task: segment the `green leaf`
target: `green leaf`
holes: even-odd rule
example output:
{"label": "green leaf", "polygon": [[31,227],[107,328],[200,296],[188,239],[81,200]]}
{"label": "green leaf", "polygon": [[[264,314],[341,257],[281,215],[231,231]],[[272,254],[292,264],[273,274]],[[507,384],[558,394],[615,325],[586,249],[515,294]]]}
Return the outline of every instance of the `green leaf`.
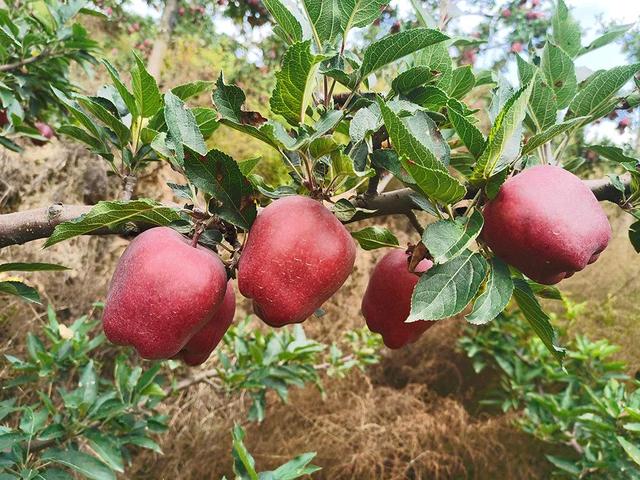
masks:
{"label": "green leaf", "polygon": [[322,48],[327,42],[331,44],[341,32],[339,0],[303,0],[303,4],[307,15],[310,21],[314,36],[319,48]]}
{"label": "green leaf", "polygon": [[427,226],[422,236],[422,241],[433,257],[434,263],[439,264],[444,263],[454,258],[466,250],[481,232],[484,223],[482,215],[478,210],[475,210],[470,217],[458,217],[454,220],[441,220]]}
{"label": "green leaf", "polygon": [[184,160],[184,146],[188,147],[195,152],[205,156],[207,150],[203,136],[199,129],[195,116],[192,111],[188,110],[183,101],[169,91],[165,95],[164,115],[168,130],[170,140],[177,157],[178,163],[182,164]]}
{"label": "green leaf", "polygon": [[347,222],[353,218],[357,212],[356,207],[348,200],[343,198],[338,200],[333,206],[332,209],[333,214],[342,222]]}
{"label": "green leaf", "polygon": [[434,75],[439,75],[440,81],[445,80],[453,69],[453,63],[448,49],[450,42],[439,42],[420,50],[415,56],[415,61],[416,65],[428,66]]}
{"label": "green leaf", "polygon": [[495,257],[490,260],[489,271],[482,293],[477,298],[474,303],[472,312],[465,317],[468,322],[475,325],[480,325],[488,323],[497,317],[507,306],[512,296],[514,288],[508,265],[498,258]]}
{"label": "green leaf", "polygon": [[450,100],[447,115],[459,137],[472,155],[477,158],[481,155],[485,147],[485,139],[480,130],[455,108],[453,108],[455,100]]}
{"label": "green leaf", "polygon": [[581,36],[580,25],[572,17],[568,8],[563,0],[558,0],[554,14],[552,18],[552,38],[553,42],[565,51],[572,58],[576,56],[581,49]]}
{"label": "green leaf", "polygon": [[561,470],[574,476],[579,478],[582,472],[582,470],[576,466],[574,462],[554,456],[550,455],[545,455],[546,458],[556,467]]}
{"label": "green leaf", "polygon": [[299,21],[296,18],[290,11],[291,10],[279,0],[263,0],[263,4],[271,14],[286,35],[286,39],[289,44],[291,44],[302,41],[303,37],[303,31]]}
{"label": "green leaf", "polygon": [[370,227],[367,227],[359,231],[350,233],[358,242],[361,248],[365,250],[373,250],[379,248],[398,247],[399,243],[394,234],[385,227],[374,226]]}
{"label": "green leaf", "polygon": [[574,117],[585,116],[589,116],[597,118],[608,113],[612,109],[611,101],[614,96],[640,69],[640,63],[636,63],[629,65],[616,67],[609,70],[596,72],[587,79],[586,84],[578,93],[570,104],[569,107]]}
{"label": "green leaf", "polygon": [[445,80],[438,84],[438,86],[447,92],[450,97],[459,99],[465,96],[475,85],[475,77],[473,73],[471,65],[467,65],[454,69],[451,73]]}
{"label": "green leaf", "polygon": [[615,41],[624,36],[624,34],[635,24],[626,24],[628,25],[612,26],[607,27],[607,31],[602,35],[594,40],[588,45],[580,50],[579,55],[583,55],[597,49],[607,45]]}
{"label": "green leaf", "polygon": [[63,125],[56,130],[60,134],[66,135],[87,145],[95,152],[108,152],[108,147],[103,144],[100,140],[88,133],[83,129],[74,125]]}
{"label": "green leaf", "polygon": [[379,18],[383,9],[389,4],[389,0],[339,0],[341,26],[343,31],[343,36],[347,36],[348,31],[352,28],[362,28],[367,26],[372,23],[375,19]]}
{"label": "green leaf", "polygon": [[78,97],[77,100],[79,104],[87,110],[116,134],[121,146],[127,145],[131,137],[131,133],[129,128],[124,123],[98,102],[87,97]]}
{"label": "green leaf", "polygon": [[116,69],[104,58],[102,61],[106,68],[117,90],[132,116],[139,116],[139,110],[135,98],[122,81]]}
{"label": "green leaf", "polygon": [[310,103],[315,81],[315,76],[319,63],[324,57],[311,54],[311,40],[290,45],[284,56],[281,69],[276,75],[276,86],[270,100],[271,109],[276,114],[282,115],[291,125],[295,126],[304,122],[307,108]]}
{"label": "green leaf", "polygon": [[25,263],[17,262],[15,263],[10,263],[0,264],[0,272],[17,271],[27,272],[38,271],[54,271],[69,270],[69,268],[61,265],[48,263]]}
{"label": "green leaf", "polygon": [[427,83],[432,77],[431,68],[424,66],[416,66],[404,71],[395,78],[392,83],[392,89],[396,92],[402,94],[406,94],[418,87]]}
{"label": "green leaf", "polygon": [[116,476],[109,467],[91,456],[82,452],[74,450],[65,450],[52,448],[45,451],[41,456],[41,460],[46,460],[66,466],[93,480],[116,480]]}
{"label": "green leaf", "polygon": [[220,125],[217,120],[218,115],[214,109],[201,107],[197,107],[191,110],[195,117],[196,122],[201,133],[204,139],[209,138],[217,129]]}
{"label": "green leaf", "polygon": [[255,461],[246,448],[243,441],[244,439],[245,433],[241,426],[235,423],[232,433],[233,444],[232,455],[234,459],[234,473],[243,479],[258,480],[258,475],[255,470]]}
{"label": "green leaf", "polygon": [[635,445],[630,442],[621,436],[617,436],[616,438],[619,443],[625,451],[631,460],[640,466],[640,449]]}
{"label": "green leaf", "polygon": [[256,206],[251,197],[253,190],[252,186],[241,172],[236,162],[230,157],[222,152],[213,149],[204,157],[193,155],[186,155],[185,160],[185,172],[188,179],[200,189],[210,195],[219,202],[211,210],[224,219],[243,229],[249,229],[257,214]]}
{"label": "green leaf", "polygon": [[162,106],[162,97],[157,84],[155,78],[149,74],[144,65],[144,62],[134,53],[135,63],[131,71],[133,95],[139,108],[140,115],[144,118],[150,118],[158,112]]}
{"label": "green leaf", "polygon": [[40,298],[38,292],[34,288],[27,285],[21,282],[17,281],[0,281],[0,293],[3,293],[12,295],[17,296],[29,302],[36,303],[41,303]]}
{"label": "green leaf", "polygon": [[274,480],[294,480],[305,476],[309,476],[314,473],[321,470],[321,468],[313,465],[309,465],[309,464],[317,454],[314,452],[309,452],[298,456],[286,463],[282,465],[272,472]]}
{"label": "green leaf", "polygon": [[553,126],[546,130],[530,138],[528,142],[522,147],[522,155],[525,155],[533,151],[540,146],[545,144],[557,136],[577,126],[587,119],[589,117],[578,117]]}
{"label": "green leaf", "polygon": [[167,225],[180,219],[178,212],[174,209],[148,199],[140,199],[132,201],[101,201],[87,213],[77,219],[59,224],[45,243],[45,248],[64,240],[106,228],[112,230],[117,228],[128,222],[138,222],[151,225]]}
{"label": "green leaf", "polygon": [[198,80],[173,87],[171,90],[172,93],[183,101],[185,101],[191,98],[212,90],[215,84],[213,81],[207,81]]}
{"label": "green leaf", "polygon": [[242,175],[247,176],[251,173],[262,159],[259,155],[258,157],[252,158],[244,161],[238,162],[238,166]]}
{"label": "green leaf", "polygon": [[71,113],[74,118],[79,122],[96,138],[100,138],[103,137],[92,119],[81,110],[61,91],[57,89],[52,85],[51,88],[60,101],[61,101]]}
{"label": "green leaf", "polygon": [[128,436],[123,439],[123,443],[135,445],[146,449],[151,450],[161,455],[163,454],[162,450],[158,444],[150,438],[144,436],[138,435],[133,436]]}
{"label": "green leaf", "polygon": [[498,115],[492,127],[487,140],[487,146],[478,161],[471,178],[472,182],[486,181],[495,174],[507,168],[519,156],[523,122],[526,114],[526,109],[533,86],[533,82],[527,86],[520,89],[510,97]]}
{"label": "green leaf", "polygon": [[437,320],[450,317],[459,313],[465,308],[477,293],[486,275],[488,266],[486,260],[479,254],[468,250],[448,262],[434,266],[422,275],[413,293],[411,304],[411,312],[406,322]]}
{"label": "green leaf", "polygon": [[104,463],[108,465],[111,469],[121,473],[124,473],[124,463],[120,449],[116,442],[111,437],[102,434],[96,430],[88,430],[83,433],[88,441],[92,449]]}
{"label": "green leaf", "polygon": [[535,80],[533,90],[530,99],[530,115],[534,122],[535,127],[534,131],[541,132],[551,127],[556,123],[558,106],[555,95],[552,89],[545,83],[540,80]]}
{"label": "green leaf", "polygon": [[525,280],[518,278],[513,278],[514,290],[513,295],[521,311],[536,333],[558,362],[561,362],[565,354],[565,350],[556,344],[556,334],[550,322],[550,318],[542,308],[529,285]]}
{"label": "green leaf", "polygon": [[360,70],[360,78],[365,78],[371,73],[388,64],[406,56],[412,53],[443,41],[447,40],[449,37],[437,30],[422,28],[416,28],[387,36],[378,41],[373,43],[365,50],[362,64]]}
{"label": "green leaf", "polygon": [[557,108],[562,109],[566,108],[574,97],[577,91],[577,82],[574,64],[570,56],[559,47],[550,42],[546,42],[545,46],[542,53],[541,67],[548,84],[553,90],[555,94],[557,102]]}
{"label": "green leaf", "polygon": [[435,199],[445,203],[454,203],[464,197],[467,189],[456,179],[450,175],[445,165],[437,159],[435,155],[413,136],[399,117],[383,102],[379,99],[379,104],[387,131],[394,147],[401,159],[402,164],[415,181],[417,190],[427,197]]}

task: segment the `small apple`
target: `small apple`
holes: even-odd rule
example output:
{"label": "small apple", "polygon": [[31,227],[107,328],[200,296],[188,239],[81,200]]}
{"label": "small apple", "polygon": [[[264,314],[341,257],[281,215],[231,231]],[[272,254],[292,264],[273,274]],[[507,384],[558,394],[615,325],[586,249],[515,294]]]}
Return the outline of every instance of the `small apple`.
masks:
{"label": "small apple", "polygon": [[519,53],[523,51],[523,46],[521,42],[517,41],[515,42],[513,42],[511,46],[511,52],[514,53]]}
{"label": "small apple", "polygon": [[221,340],[233,321],[236,306],[235,297],[235,293],[231,282],[228,282],[226,291],[223,302],[218,308],[211,319],[199,330],[193,335],[179,353],[178,355],[188,366],[196,366],[205,362]]}
{"label": "small apple", "polygon": [[148,359],[168,359],[173,357],[185,347],[191,338],[211,320],[223,302],[227,289],[227,276],[221,260],[211,251],[199,245],[195,247],[183,236],[168,227],[156,227],[142,233],[132,241],[118,262],[109,287],[103,315],[103,329],[108,339],[115,344],[133,346],[141,357]]}
{"label": "small apple", "polygon": [[354,240],[342,224],[319,202],[305,196],[289,196],[276,200],[259,213],[251,229],[239,262],[238,275],[239,290],[245,297],[253,299],[254,311],[266,323],[275,327],[302,322],[309,317],[340,288],[352,271],[356,252]]}
{"label": "small apple", "polygon": [[512,15],[512,13],[510,9],[506,8],[502,10],[501,15],[504,18],[510,18]]}
{"label": "small apple", "polygon": [[[428,329],[436,323],[431,321],[420,321],[409,323],[405,323],[410,313],[413,290],[419,279],[418,275],[409,271],[409,254],[399,249],[394,249],[385,255],[376,265],[370,277],[362,302],[361,310],[368,326],[371,331],[382,335],[383,341],[388,348],[397,349],[414,342]],[[430,260],[424,259],[418,265],[415,272],[424,273],[434,265]]]}
{"label": "small apple", "polygon": [[46,138],[46,140],[31,139],[32,144],[37,146],[41,146],[45,145],[48,141],[54,137],[54,132],[53,128],[49,125],[43,122],[35,122],[34,126],[42,137]]}
{"label": "small apple", "polygon": [[4,127],[5,126],[9,123],[9,120],[7,112],[5,109],[1,109],[3,110],[0,110],[0,128]]}
{"label": "small apple", "polygon": [[629,117],[625,117],[620,119],[616,128],[617,128],[620,133],[623,133],[631,124],[630,118]]}
{"label": "small apple", "polygon": [[495,254],[533,280],[542,284],[551,285],[571,276],[597,260],[602,251],[606,248],[611,237],[611,228],[606,215],[590,189],[576,176],[560,167],[544,165],[529,168],[509,179],[502,185],[497,196],[485,205],[483,212],[485,222],[481,236]]}

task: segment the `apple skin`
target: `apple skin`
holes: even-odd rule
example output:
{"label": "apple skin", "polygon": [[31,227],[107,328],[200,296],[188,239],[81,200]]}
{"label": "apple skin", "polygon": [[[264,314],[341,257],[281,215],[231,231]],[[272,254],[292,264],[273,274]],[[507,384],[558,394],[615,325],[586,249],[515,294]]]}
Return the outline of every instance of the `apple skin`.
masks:
{"label": "apple skin", "polygon": [[[432,321],[421,321],[405,323],[410,313],[413,290],[419,279],[418,275],[409,271],[409,254],[399,249],[394,249],[385,255],[376,265],[371,275],[362,301],[361,310],[368,327],[372,332],[381,334],[385,345],[391,349],[398,349],[416,341],[427,330],[436,323]],[[420,273],[427,272],[433,265],[432,261],[425,259],[418,264],[416,271]]]}
{"label": "apple skin", "polygon": [[253,300],[254,312],[267,324],[276,327],[302,322],[309,317],[343,285],[353,269],[356,252],[355,242],[343,225],[319,202],[305,196],[290,196],[278,199],[261,211],[250,230],[247,243],[240,258],[238,272],[238,286],[242,295]]}
{"label": "apple skin", "polygon": [[6,110],[2,109],[1,111],[0,109],[0,128],[6,126],[9,122],[9,120],[8,115]]}
{"label": "apple skin", "polygon": [[39,132],[41,136],[46,137],[47,141],[38,140],[36,139],[32,139],[32,143],[37,146],[42,146],[46,144],[48,140],[54,137],[54,132],[53,128],[49,125],[43,122],[35,122],[34,126]]}
{"label": "apple skin", "polygon": [[200,246],[194,248],[186,238],[168,227],[156,227],[142,233],[132,241],[118,262],[108,292],[103,317],[103,329],[108,339],[115,344],[133,346],[144,359],[168,359],[174,357],[188,342],[214,315],[222,303],[227,289],[227,277],[223,264],[213,252]]}
{"label": "apple skin", "polygon": [[486,204],[483,211],[485,221],[482,237],[498,257],[517,268],[528,277],[542,284],[553,285],[581,270],[594,261],[607,246],[611,236],[611,228],[606,215],[590,189],[575,175],[557,166],[542,165],[530,168],[506,181],[501,187],[497,196]]}
{"label": "apple skin", "polygon": [[178,355],[188,366],[196,366],[205,362],[221,340],[233,321],[236,307],[235,294],[232,283],[228,281],[226,292],[222,303],[208,322],[193,335],[179,353]]}

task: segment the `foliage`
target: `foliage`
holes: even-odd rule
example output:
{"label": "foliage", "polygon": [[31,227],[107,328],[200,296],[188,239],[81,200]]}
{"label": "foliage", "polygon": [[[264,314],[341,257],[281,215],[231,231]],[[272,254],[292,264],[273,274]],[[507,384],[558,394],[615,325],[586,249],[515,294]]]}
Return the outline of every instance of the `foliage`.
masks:
{"label": "foliage", "polygon": [[165,394],[158,382],[159,363],[144,371],[140,366],[133,366],[131,358],[121,354],[114,359],[96,357],[95,353],[105,340],[105,335],[92,333],[98,322],[87,316],[81,317],[68,326],[58,320],[53,309],[49,307],[47,323],[43,327],[44,338],[28,332],[26,341],[28,356],[25,360],[7,354],[6,359],[16,375],[3,383],[1,414],[4,424],[1,428],[0,440],[1,460],[5,478],[72,478],[58,467],[66,467],[88,478],[99,479],[115,478],[114,472],[123,472],[125,463],[130,461],[132,448],[141,447],[160,452],[160,447],[151,437],[166,430],[167,417],[160,414],[157,409]]}
{"label": "foliage", "polygon": [[546,458],[556,467],[559,478],[598,478],[617,479],[640,478],[640,464],[638,454],[640,407],[640,383],[626,376],[626,365],[611,358],[618,349],[605,340],[592,341],[580,335],[567,342],[567,352],[563,369],[558,366],[540,340],[531,336],[518,311],[510,313],[503,313],[497,321],[481,329],[468,329],[458,343],[472,361],[477,373],[494,366],[500,374],[500,385],[483,404],[500,406],[505,411],[512,409],[522,411],[517,423],[523,430],[548,443],[571,447],[559,450]]}
{"label": "foliage", "polygon": [[79,22],[83,16],[98,14],[86,7],[87,2],[82,0],[63,2],[56,0],[46,1],[41,0],[33,2],[8,2],[8,7],[0,10],[0,27],[4,33],[0,37],[0,104],[8,119],[0,124],[0,144],[15,151],[21,149],[13,140],[21,136],[39,140],[45,140],[34,127],[34,121],[57,117],[59,113],[59,104],[53,89],[69,94],[77,88],[69,81],[69,66],[74,63],[85,67],[96,62],[94,57],[98,46]]}
{"label": "foliage", "polygon": [[251,328],[248,320],[231,327],[224,338],[224,344],[216,350],[219,362],[216,368],[216,375],[222,386],[227,392],[247,392],[253,401],[249,411],[249,420],[262,421],[265,417],[268,391],[274,391],[283,402],[288,401],[288,391],[291,386],[301,387],[307,384],[314,384],[322,391],[321,371],[326,370],[329,376],[343,376],[354,367],[363,368],[379,361],[378,351],[380,346],[379,336],[371,333],[364,329],[346,332],[343,344],[347,346],[350,352],[345,355],[339,345],[335,343],[329,346],[307,338],[301,325],[295,325],[292,329],[270,330],[265,333]]}
{"label": "foliage", "polygon": [[253,458],[247,450],[244,444],[245,431],[237,424],[232,431],[233,447],[232,453],[234,460],[233,469],[237,480],[292,480],[318,472],[320,468],[310,464],[316,453],[305,453],[282,465],[273,471],[257,473],[255,469],[255,462]]}
{"label": "foliage", "polygon": [[[131,86],[125,85],[115,68],[104,62],[114,85],[104,87],[94,97],[56,93],[76,122],[60,129],[105,159],[125,185],[125,201],[98,205],[95,211],[71,223],[58,226],[52,237],[56,242],[92,230],[133,222],[171,225],[229,253],[222,256],[233,277],[242,243],[237,238],[251,227],[257,211],[256,199],[269,200],[292,194],[306,194],[335,204],[343,221],[369,213],[357,204],[367,182],[375,186],[381,172],[386,169],[414,191],[415,203],[441,220],[425,230],[422,242],[435,258],[436,266],[423,275],[413,294],[411,320],[438,320],[462,311],[468,304],[474,305],[472,323],[488,323],[505,307],[512,293],[534,329],[559,361],[563,357],[548,317],[527,284],[492,260],[492,255],[478,236],[482,225],[481,206],[494,195],[510,173],[537,163],[561,163],[566,146],[582,127],[604,116],[630,97],[617,94],[640,69],[638,63],[596,72],[582,84],[576,81],[574,58],[616,39],[609,36],[582,48],[580,28],[561,1],[551,18],[551,31],[544,46],[532,45],[528,60],[518,56],[519,88],[515,89],[503,81],[454,63],[447,48],[460,42],[436,30],[420,26],[381,37],[360,51],[348,51],[344,42],[352,29],[372,23],[384,2],[336,2],[335,8],[324,8],[318,0],[304,0],[299,11],[286,9],[279,0],[272,0],[266,5],[277,22],[277,33],[288,45],[270,102],[273,118],[267,119],[259,112],[245,110],[246,95],[239,86],[227,83],[221,74],[215,85],[210,81],[196,81],[161,93],[154,78],[148,74],[141,59],[135,57]],[[291,177],[287,185],[271,186],[255,174],[224,153],[208,149],[205,140],[220,127],[231,128],[266,145],[280,156]],[[133,214],[126,196],[128,183],[150,162],[165,161],[186,178],[184,184],[171,186],[184,204],[181,209],[167,207],[162,215],[145,215],[162,207],[142,198],[142,215]],[[629,188],[617,176],[625,209],[640,219],[640,176],[637,159],[624,155],[600,152],[633,178]],[[490,109],[492,124],[486,136],[480,129],[474,111],[463,102],[466,97],[487,83],[496,85]],[[399,62],[404,67],[385,94],[368,91],[370,75]],[[362,231],[354,235],[365,249],[399,244],[391,232]],[[188,108],[189,99],[212,90],[213,107]],[[453,208],[468,195],[471,199],[462,215]],[[341,84],[349,93],[332,96],[336,84]],[[638,246],[637,223],[629,236]],[[311,39],[300,38],[304,31],[311,31]],[[526,147],[521,147],[524,134],[530,137]],[[483,248],[472,254],[474,242]]]}
{"label": "foliage", "polygon": [[[378,362],[379,337],[363,329],[347,332],[342,344],[325,345],[307,338],[301,326],[262,334],[259,330],[249,331],[249,320],[232,327],[217,352],[219,361],[196,380],[188,377],[181,380],[170,375],[171,370],[162,367],[175,367],[175,361],[138,364],[132,357],[119,351],[114,357],[105,347],[104,333],[96,331],[99,323],[90,316],[82,316],[69,326],[59,320],[50,305],[42,337],[30,332],[26,336],[27,359],[6,355],[7,366],[14,374],[4,382],[0,398],[0,465],[7,476],[1,478],[72,478],[57,467],[66,467],[87,478],[115,478],[115,472],[122,473],[132,457],[133,449],[140,447],[163,453],[153,437],[167,430],[167,416],[158,413],[171,394],[206,379],[220,394],[229,396],[247,391],[253,400],[247,417],[251,421],[262,421],[265,416],[268,391],[274,391],[285,402],[288,396],[290,386],[302,387],[310,383],[322,389],[320,372],[325,371],[331,376],[344,376],[353,368],[362,368]],[[260,478],[288,479],[313,472],[317,468],[308,465],[314,454],[303,454],[272,472],[261,474]],[[233,430],[236,471],[241,478],[254,478],[250,472],[253,464],[242,444],[242,429],[238,426]],[[49,264],[28,264],[29,269],[49,270]],[[25,269],[19,265],[7,264],[7,268]],[[341,346],[350,352],[343,353]]]}

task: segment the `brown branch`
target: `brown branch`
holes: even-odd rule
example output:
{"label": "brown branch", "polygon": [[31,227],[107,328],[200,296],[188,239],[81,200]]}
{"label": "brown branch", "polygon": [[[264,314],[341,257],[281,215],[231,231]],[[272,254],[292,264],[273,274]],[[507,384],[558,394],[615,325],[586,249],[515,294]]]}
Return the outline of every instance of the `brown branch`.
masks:
{"label": "brown branch", "polygon": [[5,72],[17,69],[30,64],[36,62],[49,55],[50,51],[46,49],[39,54],[35,56],[9,64],[0,65],[0,72]]}
{"label": "brown branch", "polygon": [[[92,206],[82,205],[70,205],[54,204],[48,207],[19,212],[0,215],[0,249],[7,246],[26,243],[38,239],[49,237],[58,224],[75,219],[91,210]],[[374,195],[363,195],[354,199],[357,207],[374,211],[368,212],[359,211],[348,223],[364,220],[374,217],[398,214],[405,215],[413,210],[419,209],[410,196],[412,189],[405,188]],[[615,188],[608,178],[593,180],[586,180],[585,184],[591,189],[599,201],[607,201],[619,204],[623,204],[623,194]],[[95,230],[87,234],[96,235],[131,233],[131,228],[126,225],[118,229],[111,230],[106,228]],[[136,227],[141,231],[152,226],[144,223],[136,223]],[[629,188],[630,184],[630,176],[622,176],[623,185]],[[467,197],[471,198],[475,195],[476,190],[469,189]]]}

